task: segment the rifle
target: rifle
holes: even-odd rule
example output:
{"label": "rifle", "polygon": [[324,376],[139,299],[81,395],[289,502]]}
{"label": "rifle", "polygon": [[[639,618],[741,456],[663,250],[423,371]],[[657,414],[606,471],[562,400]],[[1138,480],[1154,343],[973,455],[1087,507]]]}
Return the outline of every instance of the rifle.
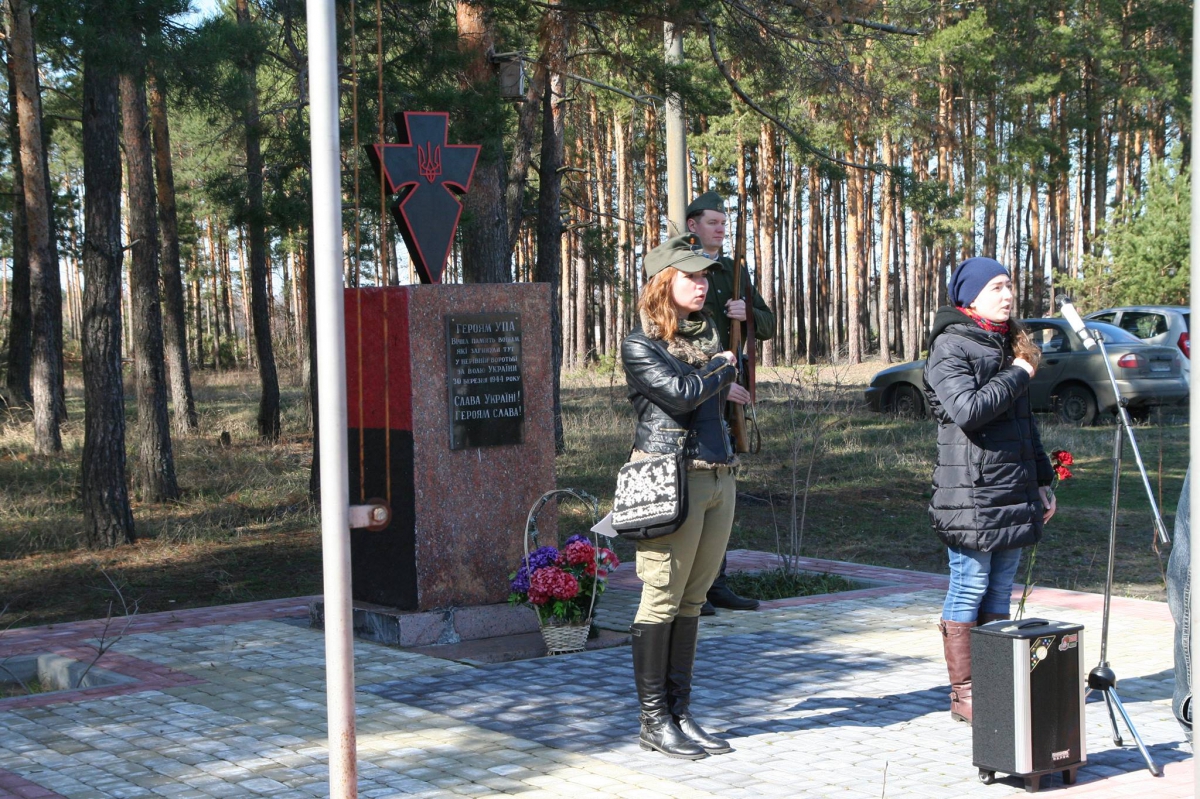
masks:
{"label": "rifle", "polygon": [[[753,411],[754,391],[753,369],[754,343],[754,323],[752,301],[746,301],[746,352],[743,352],[742,323],[736,320],[730,320],[730,347],[739,365],[738,380],[751,394],[751,411]],[[746,239],[744,227],[744,206],[739,204],[737,221],[738,225],[734,256],[733,298],[746,300],[742,287],[742,277],[745,259]],[[741,453],[757,452],[762,445],[752,448],[749,440],[745,412],[742,406],[729,402],[728,414],[736,452]]]}

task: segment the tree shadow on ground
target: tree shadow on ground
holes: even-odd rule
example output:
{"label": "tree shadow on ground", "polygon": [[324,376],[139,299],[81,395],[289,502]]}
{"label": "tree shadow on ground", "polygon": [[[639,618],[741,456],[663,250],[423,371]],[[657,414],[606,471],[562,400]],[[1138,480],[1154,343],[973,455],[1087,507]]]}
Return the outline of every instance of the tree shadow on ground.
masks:
{"label": "tree shadow on ground", "polygon": [[[856,697],[865,681],[916,684],[927,681],[928,661],[907,656],[845,650],[813,637],[765,632],[703,639],[698,652],[692,705],[695,713],[715,731],[740,736],[851,723],[882,728],[940,710],[946,694],[943,687],[879,697]],[[378,684],[361,689],[398,702],[458,718],[488,729],[533,740],[554,748],[580,752],[617,749],[638,735],[637,704],[629,652],[622,647],[569,656],[489,665],[463,673]],[[836,713],[795,719],[790,714],[841,707]]]}

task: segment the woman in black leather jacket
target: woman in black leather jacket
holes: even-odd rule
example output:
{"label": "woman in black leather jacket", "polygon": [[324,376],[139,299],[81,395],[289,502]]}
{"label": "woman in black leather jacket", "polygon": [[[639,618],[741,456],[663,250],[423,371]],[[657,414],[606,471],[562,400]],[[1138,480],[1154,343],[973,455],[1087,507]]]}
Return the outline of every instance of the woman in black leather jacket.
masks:
{"label": "woman in black leather jacket", "polygon": [[687,467],[688,512],[685,524],[669,535],[637,541],[636,568],[643,585],[640,605],[631,629],[635,678],[641,711],[640,746],[674,757],[690,759],[731,751],[727,742],[704,731],[692,717],[689,706],[700,609],[719,570],[732,525],[736,491],[734,470],[737,464],[723,414],[725,400],[745,404],[750,395],[737,383],[734,355],[722,348],[712,321],[702,310],[709,285],[705,273],[713,262],[704,256],[695,235],[675,237],[646,254],[645,267],[648,281],[639,300],[641,326],[622,342],[622,359],[637,420],[632,459],[644,453],[682,453]]}
{"label": "woman in black leather jacket", "polygon": [[1010,319],[1014,296],[1008,270],[991,258],[974,258],[964,261],[952,276],[947,290],[953,306],[940,309],[935,318],[923,377],[932,413],[938,424],[938,448],[929,513],[938,536],[947,547],[951,576],[940,625],[951,686],[951,716],[957,720],[970,722],[973,715],[969,628],[1009,617],[1010,598],[1022,548],[1040,541],[1044,524],[1056,510],[1051,486],[1051,464],[1042,446],[1027,394],[1041,354],[1015,319]]}

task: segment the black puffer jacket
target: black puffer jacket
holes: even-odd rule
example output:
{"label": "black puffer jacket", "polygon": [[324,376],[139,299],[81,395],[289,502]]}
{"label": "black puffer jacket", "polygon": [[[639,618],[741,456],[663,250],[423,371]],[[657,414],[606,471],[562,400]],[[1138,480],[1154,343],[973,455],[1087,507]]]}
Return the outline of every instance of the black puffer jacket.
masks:
{"label": "black puffer jacket", "polygon": [[930,339],[930,353],[924,369],[925,390],[935,419],[939,422],[937,459],[933,479],[933,495],[929,510],[937,534],[945,544],[987,552],[1037,544],[1043,532],[1043,507],[1037,487],[1051,484],[1052,466],[1043,449],[1028,398],[1029,374],[1012,364],[1013,354],[1003,335],[985,331],[959,309],[947,307],[938,311]]}
{"label": "black puffer jacket", "polygon": [[650,339],[639,327],[622,342],[622,360],[626,374],[630,400],[637,415],[634,449],[650,453],[683,453],[685,458],[716,464],[730,463],[734,456],[721,410],[727,387],[735,380],[736,372],[727,359],[715,356],[704,366],[696,368],[670,354],[663,341]]}

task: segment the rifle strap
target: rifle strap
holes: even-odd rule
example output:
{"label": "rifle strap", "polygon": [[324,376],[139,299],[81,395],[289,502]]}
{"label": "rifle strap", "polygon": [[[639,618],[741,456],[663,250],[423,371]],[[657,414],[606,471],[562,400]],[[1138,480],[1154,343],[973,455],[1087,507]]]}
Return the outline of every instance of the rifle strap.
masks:
{"label": "rifle strap", "polygon": [[749,440],[748,448],[750,454],[758,454],[761,450],[762,445],[761,432],[758,424],[755,404],[752,400],[746,407],[748,408],[747,421],[751,426],[751,430],[748,436]]}

